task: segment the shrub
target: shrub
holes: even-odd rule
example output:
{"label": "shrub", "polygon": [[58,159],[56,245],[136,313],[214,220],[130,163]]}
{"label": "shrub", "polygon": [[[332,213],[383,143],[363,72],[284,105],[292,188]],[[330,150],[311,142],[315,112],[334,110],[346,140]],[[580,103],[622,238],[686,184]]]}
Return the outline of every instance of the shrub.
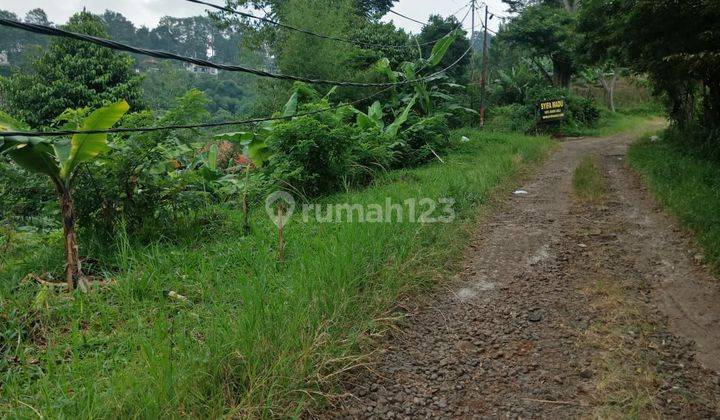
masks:
{"label": "shrub", "polygon": [[1,157],[0,158],[0,208],[0,220],[18,226],[25,226],[39,228],[50,228],[59,226],[57,219],[59,212],[55,190],[49,180],[42,177],[33,176],[25,170]]}
{"label": "shrub", "polygon": [[497,131],[526,132],[530,130],[534,125],[534,117],[532,108],[526,105],[513,104],[499,107],[492,107],[489,109],[488,118],[486,125],[488,129]]}
{"label": "shrub", "polygon": [[438,153],[446,149],[449,145],[449,128],[445,116],[441,114],[437,114],[427,118],[416,118],[409,120],[409,127],[398,136],[398,140],[391,147],[396,153],[396,166],[403,167],[411,167],[419,165],[434,158],[434,152]]}
{"label": "shrub", "polygon": [[356,128],[348,125],[328,126],[312,116],[303,116],[288,122],[276,124],[267,142],[273,154],[266,170],[270,177],[279,187],[300,193],[306,196],[315,196],[336,191],[341,185],[351,161],[350,154],[353,140],[357,134]]}
{"label": "shrub", "polygon": [[566,107],[565,118],[562,122],[539,125],[535,127],[537,131],[540,131],[557,134],[571,134],[578,131],[580,128],[593,126],[600,118],[601,114],[600,109],[593,100],[578,96],[563,88],[543,86],[534,86],[528,90],[526,104],[534,110],[535,105],[538,101],[559,98],[564,98],[566,102]]}

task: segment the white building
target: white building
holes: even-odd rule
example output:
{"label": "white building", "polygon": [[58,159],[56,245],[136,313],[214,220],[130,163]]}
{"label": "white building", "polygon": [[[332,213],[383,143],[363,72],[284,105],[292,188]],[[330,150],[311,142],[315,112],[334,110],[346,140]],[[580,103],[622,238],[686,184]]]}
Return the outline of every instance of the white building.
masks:
{"label": "white building", "polygon": [[9,66],[10,64],[7,53],[5,51],[1,51],[0,54],[0,66]]}
{"label": "white building", "polygon": [[218,69],[214,68],[204,67],[200,66],[190,63],[186,63],[184,67],[188,71],[192,73],[199,74],[206,74],[214,76],[217,76],[219,73]]}

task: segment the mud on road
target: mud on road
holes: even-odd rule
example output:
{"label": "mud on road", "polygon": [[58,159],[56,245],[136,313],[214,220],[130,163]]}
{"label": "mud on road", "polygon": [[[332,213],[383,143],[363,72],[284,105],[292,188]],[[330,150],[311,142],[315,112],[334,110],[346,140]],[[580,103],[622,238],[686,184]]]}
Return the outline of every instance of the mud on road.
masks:
{"label": "mud on road", "polygon": [[[514,195],[510,190],[501,206],[478,231],[467,254],[463,272],[441,284],[433,298],[408,315],[398,330],[376,345],[385,349],[368,370],[346,376],[344,386],[349,396],[337,402],[323,417],[346,418],[497,418],[629,417],[720,418],[720,291],[718,283],[700,263],[691,240],[655,204],[625,162],[625,152],[633,137],[618,136],[609,138],[568,140],[522,188],[528,195]],[[584,157],[593,155],[601,168],[607,187],[601,203],[581,203],[572,192],[573,171]]]}

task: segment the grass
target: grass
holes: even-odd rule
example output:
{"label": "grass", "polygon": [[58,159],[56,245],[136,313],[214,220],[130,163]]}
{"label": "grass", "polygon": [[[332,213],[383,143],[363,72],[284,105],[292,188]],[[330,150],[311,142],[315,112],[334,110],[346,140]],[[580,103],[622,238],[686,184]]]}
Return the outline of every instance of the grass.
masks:
{"label": "grass", "polygon": [[597,318],[584,333],[583,345],[594,354],[593,369],[597,374],[592,395],[593,417],[600,418],[661,418],[656,402],[663,381],[656,372],[657,361],[652,358],[647,350],[653,346],[652,337],[655,332],[653,325],[647,314],[646,304],[637,297],[642,295],[632,280],[609,277],[601,278],[596,281],[588,281],[583,293],[589,297],[591,309],[597,314]]}
{"label": "grass", "polygon": [[[59,235],[16,237],[0,266],[0,417],[90,418],[95,417],[293,417],[322,404],[325,394],[332,393],[340,372],[363,363],[359,348],[369,335],[386,327],[388,314],[401,295],[425,289],[453,269],[482,208],[486,206],[493,191],[522,169],[540,161],[553,146],[551,139],[510,134],[485,134],[465,129],[453,137],[468,136],[472,141],[461,144],[445,159],[417,169],[391,172],[367,189],[324,198],[323,203],[384,204],[387,197],[396,203],[411,198],[454,197],[457,219],[451,224],[381,223],[304,223],[297,214],[286,228],[286,264],[277,264],[277,232],[262,210],[255,210],[252,236],[241,236],[241,215],[236,211],[216,209],[226,219],[205,238],[188,238],[187,243],[140,246],[121,234],[112,256],[117,284],[99,293],[65,295],[52,293],[39,300],[37,285],[19,283],[28,272],[57,268],[62,259]],[[168,289],[190,298],[189,304],[164,297]]]}
{"label": "grass", "polygon": [[588,156],[583,159],[574,171],[572,182],[574,192],[582,201],[591,202],[599,202],[602,198],[604,194],[605,188],[603,175],[595,159]]}
{"label": "grass", "polygon": [[596,127],[582,129],[575,135],[590,137],[602,137],[614,135],[621,133],[633,136],[639,136],[644,134],[653,127],[660,128],[666,124],[666,119],[663,117],[638,113],[626,113],[620,112],[612,113],[606,110]]}
{"label": "grass", "polygon": [[668,143],[661,142],[653,143],[646,139],[632,146],[628,155],[631,165],[641,176],[659,202],[675,215],[682,225],[694,233],[700,246],[704,249],[705,259],[713,265],[717,271],[720,267],[720,205],[720,164],[685,154]]}

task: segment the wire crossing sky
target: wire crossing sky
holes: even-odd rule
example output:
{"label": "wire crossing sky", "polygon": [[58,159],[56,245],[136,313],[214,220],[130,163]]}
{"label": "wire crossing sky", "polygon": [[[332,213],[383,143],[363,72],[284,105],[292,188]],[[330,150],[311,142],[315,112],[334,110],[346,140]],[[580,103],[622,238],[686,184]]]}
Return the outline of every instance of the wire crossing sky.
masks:
{"label": "wire crossing sky", "polygon": [[[85,8],[89,11],[95,13],[102,13],[107,9],[119,12],[129,19],[137,26],[155,27],[163,16],[186,17],[205,14],[206,6],[190,3],[183,0],[115,0],[111,2],[104,0],[65,0],[61,1],[43,0],[3,0],[0,4],[0,9],[12,11],[22,18],[26,12],[35,8],[41,8],[46,11],[50,20],[56,23],[65,23],[70,16]],[[456,11],[465,4],[467,0],[400,0],[395,4],[394,11],[421,21],[426,21],[431,14],[439,14],[446,16]],[[411,32],[416,33],[420,31],[421,25],[389,13],[382,21],[392,21],[399,27]],[[496,11],[501,12],[506,9],[500,0],[486,0],[489,7]],[[494,30],[498,29],[499,19],[494,19],[490,23],[489,27]],[[213,0],[213,2],[223,4],[223,0]]]}

